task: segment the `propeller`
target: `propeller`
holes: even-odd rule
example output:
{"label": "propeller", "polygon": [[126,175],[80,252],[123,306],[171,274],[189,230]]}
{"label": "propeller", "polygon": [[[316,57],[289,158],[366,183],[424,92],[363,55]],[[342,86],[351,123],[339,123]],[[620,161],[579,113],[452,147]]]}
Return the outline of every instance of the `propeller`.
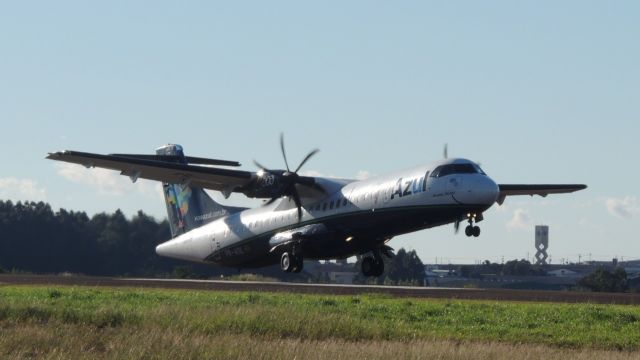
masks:
{"label": "propeller", "polygon": [[446,143],[444,144],[443,153],[443,158],[446,159],[448,158],[448,144]]}
{"label": "propeller", "polygon": [[459,220],[459,219],[455,221],[454,226],[454,233],[457,234],[458,234],[460,226],[461,220]]}
{"label": "propeller", "polygon": [[286,167],[286,171],[273,171],[254,160],[254,164],[260,169],[262,173],[270,173],[279,175],[280,185],[278,193],[265,203],[268,205],[272,203],[282,196],[287,196],[292,198],[297,208],[298,220],[299,222],[302,217],[302,205],[300,196],[296,185],[301,185],[310,186],[323,193],[325,192],[323,188],[317,185],[312,177],[305,177],[298,175],[298,172],[309,159],[319,152],[319,149],[314,149],[308,153],[294,171],[291,172],[287,159],[284,142],[284,136],[281,132],[280,137],[280,145],[282,154]]}

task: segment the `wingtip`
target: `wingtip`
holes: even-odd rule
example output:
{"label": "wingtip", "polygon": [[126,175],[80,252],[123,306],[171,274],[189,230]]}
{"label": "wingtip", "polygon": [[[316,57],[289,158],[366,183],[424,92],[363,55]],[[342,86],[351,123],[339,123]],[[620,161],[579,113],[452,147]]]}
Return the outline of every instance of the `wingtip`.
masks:
{"label": "wingtip", "polygon": [[65,155],[71,154],[74,151],[66,150],[62,150],[64,151],[51,152],[47,153],[46,159],[59,160]]}

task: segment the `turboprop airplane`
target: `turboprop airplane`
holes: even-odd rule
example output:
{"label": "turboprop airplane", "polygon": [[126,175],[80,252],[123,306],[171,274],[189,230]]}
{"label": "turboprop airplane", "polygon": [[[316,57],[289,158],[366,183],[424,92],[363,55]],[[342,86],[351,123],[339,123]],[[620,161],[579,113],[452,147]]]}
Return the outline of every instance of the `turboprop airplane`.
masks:
{"label": "turboprop airplane", "polygon": [[[507,196],[567,193],[585,189],[587,185],[573,184],[551,185],[525,185],[497,184],[475,163],[466,159],[446,159],[431,163],[365,180],[348,180],[298,175],[298,171],[318,150],[312,150],[292,172],[289,168],[282,135],[279,141],[287,170],[273,170],[254,162],[260,170],[253,172],[219,167],[239,167],[239,162],[186,156],[181,145],[169,144],[158,148],[155,155],[123,154],[104,155],[73,151],[49,153],[49,159],[120,171],[134,182],[139,178],[162,181],[172,238],[156,247],[157,254],[178,259],[241,268],[260,267],[279,263],[284,272],[301,272],[304,259],[338,259],[356,255],[363,256],[361,272],[366,276],[380,276],[384,270],[383,256],[393,257],[393,249],[386,244],[395,236],[433,227],[453,223],[456,233],[462,221],[466,222],[465,235],[477,237],[481,234],[477,223],[483,220],[483,213],[495,203],[502,204]],[[240,193],[251,198],[269,199],[263,206],[256,208],[243,208],[222,205],[213,200],[203,189],[220,191],[227,199],[231,193]]]}

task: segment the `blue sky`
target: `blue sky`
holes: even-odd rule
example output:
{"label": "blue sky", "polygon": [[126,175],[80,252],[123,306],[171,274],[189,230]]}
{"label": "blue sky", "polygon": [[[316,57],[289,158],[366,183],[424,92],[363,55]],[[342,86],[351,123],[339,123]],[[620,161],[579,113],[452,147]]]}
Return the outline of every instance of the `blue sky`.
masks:
{"label": "blue sky", "polygon": [[[315,146],[322,151],[305,166],[305,172],[342,177],[372,176],[441,158],[443,143],[449,143],[449,155],[479,161],[487,173],[499,183],[586,183],[590,189],[576,194],[543,198],[509,198],[503,207],[496,206],[486,213],[481,238],[467,238],[447,226],[396,238],[390,245],[416,249],[424,261],[466,262],[533,257],[533,226],[549,224],[551,261],[614,257],[640,258],[639,224],[640,202],[637,159],[640,112],[640,5],[636,2],[540,1],[436,2],[212,2],[105,2],[64,1],[56,2],[5,2],[0,5],[0,115],[5,153],[0,179],[0,199],[49,201],[53,206],[96,213],[120,208],[130,215],[141,209],[159,218],[166,216],[156,184],[143,182],[133,185],[117,175],[44,161],[47,152],[68,149],[96,152],[150,152],[166,142],[181,143],[188,154],[237,160],[251,170],[253,158],[272,168],[283,165],[278,146],[279,132],[285,132],[289,161],[295,163]],[[234,204],[256,204],[234,196]]]}

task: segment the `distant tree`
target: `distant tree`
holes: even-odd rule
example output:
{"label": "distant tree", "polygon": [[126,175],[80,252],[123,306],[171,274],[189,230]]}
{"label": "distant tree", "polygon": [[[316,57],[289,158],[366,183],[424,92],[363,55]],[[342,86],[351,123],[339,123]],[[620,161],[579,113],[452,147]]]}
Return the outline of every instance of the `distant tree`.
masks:
{"label": "distant tree", "polygon": [[612,272],[605,269],[604,267],[600,266],[595,271],[579,280],[578,285],[597,292],[623,292],[627,291],[628,287],[627,273],[623,268],[618,267]]}
{"label": "distant tree", "polygon": [[192,278],[197,277],[194,272],[192,266],[186,265],[181,265],[183,266],[178,266],[174,267],[172,274],[172,277],[183,279]]}
{"label": "distant tree", "polygon": [[403,247],[397,253],[395,257],[391,259],[389,268],[387,272],[388,277],[397,284],[403,283],[420,284],[424,281],[425,275],[424,265],[414,249],[407,252]]}
{"label": "distant tree", "polygon": [[546,273],[541,267],[532,265],[528,260],[523,259],[519,260],[515,260],[507,261],[502,267],[502,275],[521,276],[528,276],[543,275]]}
{"label": "distant tree", "polygon": [[498,275],[502,273],[502,264],[492,263],[488,260],[485,260],[480,270],[481,274],[491,274]]}

